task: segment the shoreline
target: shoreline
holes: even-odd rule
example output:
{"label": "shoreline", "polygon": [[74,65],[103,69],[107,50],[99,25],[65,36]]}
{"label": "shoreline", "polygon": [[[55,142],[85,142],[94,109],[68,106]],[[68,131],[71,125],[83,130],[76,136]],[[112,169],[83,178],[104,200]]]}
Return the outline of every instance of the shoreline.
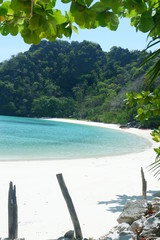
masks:
{"label": "shoreline", "polygon": [[120,125],[118,124],[114,124],[108,123],[110,124],[99,122],[88,121],[82,120],[74,120],[59,118],[47,118],[43,120],[56,121],[70,123],[74,124],[78,124],[97,127],[107,128],[120,131],[124,131],[141,137],[147,139],[151,144],[152,147],[155,142],[152,139],[151,134],[150,136],[151,131],[150,129],[146,129],[130,128],[120,128]]}
{"label": "shoreline", "polygon": [[[146,138],[153,144],[149,148],[142,152],[116,156],[112,156],[99,158],[95,158],[70,160],[38,161],[30,161],[0,162],[0,179],[1,183],[0,192],[0,214],[4,218],[0,222],[0,237],[7,237],[8,233],[7,221],[7,207],[9,182],[13,181],[17,188],[17,193],[19,224],[18,237],[27,240],[41,240],[54,239],[64,235],[68,230],[73,230],[73,226],[66,205],[56,178],[56,174],[62,173],[67,187],[72,198],[81,226],[83,237],[87,238],[91,237],[96,238],[103,236],[113,227],[117,224],[116,219],[120,214],[127,200],[141,199],[142,192],[141,187],[141,176],[140,169],[143,167],[148,186],[148,198],[155,192],[159,190],[159,183],[148,170],[148,166],[155,160],[155,153],[153,149],[157,144],[151,141],[150,130],[131,129],[121,129],[121,131],[129,132]],[[95,124],[102,127],[119,128],[116,124],[108,124],[87,122],[83,121],[83,124]],[[68,121],[76,123],[82,123],[82,121],[62,119]]]}

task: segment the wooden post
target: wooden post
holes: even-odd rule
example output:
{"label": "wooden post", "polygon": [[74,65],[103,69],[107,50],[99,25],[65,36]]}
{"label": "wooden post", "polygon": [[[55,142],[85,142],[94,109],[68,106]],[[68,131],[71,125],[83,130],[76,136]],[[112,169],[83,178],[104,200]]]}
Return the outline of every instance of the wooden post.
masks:
{"label": "wooden post", "polygon": [[17,239],[18,235],[18,209],[16,195],[16,188],[15,184],[13,188],[13,184],[11,181],[9,186],[8,203],[8,223],[9,239],[14,240],[12,239]]}
{"label": "wooden post", "polygon": [[78,239],[82,240],[83,238],[80,226],[76,212],[71,198],[69,194],[68,190],[63,179],[63,178],[62,174],[57,174],[56,177],[57,175],[58,182],[60,186],[61,190],[67,205],[72,221],[74,228],[76,239]]}
{"label": "wooden post", "polygon": [[143,169],[141,166],[141,170],[142,184],[142,196],[145,198],[143,199],[147,199],[147,193],[146,195],[147,189],[147,181],[145,180],[144,171],[143,173]]}

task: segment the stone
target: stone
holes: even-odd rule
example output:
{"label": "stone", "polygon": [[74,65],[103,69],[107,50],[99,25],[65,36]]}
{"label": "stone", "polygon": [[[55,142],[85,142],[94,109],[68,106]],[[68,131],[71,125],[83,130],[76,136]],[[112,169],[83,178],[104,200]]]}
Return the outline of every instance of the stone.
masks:
{"label": "stone", "polygon": [[113,232],[115,233],[112,233],[107,236],[106,237],[104,240],[118,240],[119,239],[119,235],[118,232]]}
{"label": "stone", "polygon": [[152,203],[153,209],[154,207],[155,212],[159,212],[160,210],[160,198],[159,197],[154,197],[156,198],[153,198]]}
{"label": "stone", "polygon": [[160,197],[154,197],[152,200],[152,204],[160,204]]}
{"label": "stone", "polygon": [[108,234],[102,238],[100,239],[103,240],[101,239],[106,240],[130,240],[135,239],[135,235],[134,234],[131,230],[131,226],[130,225],[126,223],[121,223],[123,224],[120,224],[113,228],[109,233],[110,234]]}
{"label": "stone", "polygon": [[75,239],[74,236],[74,231],[72,230],[69,231],[64,234],[64,236],[58,238],[57,240],[74,240]]}
{"label": "stone", "polygon": [[140,235],[140,236],[144,237],[153,236],[160,237],[160,219],[154,216],[150,217],[144,222],[143,230]]}
{"label": "stone", "polygon": [[143,218],[137,220],[132,223],[131,228],[133,232],[138,231],[138,232],[142,230],[145,220],[146,220],[145,217],[141,217]]}
{"label": "stone", "polygon": [[147,202],[146,200],[143,200],[139,201],[129,201],[126,205],[123,211],[120,215],[117,220],[119,224],[120,223],[121,223],[125,222],[131,225],[133,222],[139,219],[143,216],[145,216],[146,213],[148,209],[147,206]]}
{"label": "stone", "polygon": [[119,233],[118,232],[118,231],[115,232],[107,236],[104,240],[135,240],[135,236],[133,232],[129,231],[123,231]]}
{"label": "stone", "polygon": [[71,230],[67,232],[66,232],[64,236],[64,238],[73,239],[74,239],[74,232],[75,231]]}
{"label": "stone", "polygon": [[160,218],[160,211],[158,212],[157,212],[154,216],[158,218]]}
{"label": "stone", "polygon": [[116,226],[118,227],[116,228],[118,232],[126,231],[130,231],[131,230],[131,226],[127,223],[122,223]]}
{"label": "stone", "polygon": [[116,240],[135,240],[135,234],[133,232],[129,231],[124,231],[119,234],[119,238]]}
{"label": "stone", "polygon": [[152,197],[159,197],[160,199],[160,191],[158,191],[152,195],[154,196]]}

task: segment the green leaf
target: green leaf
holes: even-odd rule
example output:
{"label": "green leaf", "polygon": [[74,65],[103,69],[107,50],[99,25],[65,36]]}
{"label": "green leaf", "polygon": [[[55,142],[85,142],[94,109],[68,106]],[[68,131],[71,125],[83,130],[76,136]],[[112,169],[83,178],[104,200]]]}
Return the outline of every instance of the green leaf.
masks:
{"label": "green leaf", "polygon": [[85,6],[85,0],[75,0],[76,2],[82,6]]}
{"label": "green leaf", "polygon": [[86,3],[88,7],[90,6],[93,1],[94,0],[85,0]]}
{"label": "green leaf", "polygon": [[112,13],[111,12],[111,17],[110,26],[110,30],[115,30],[113,31],[117,30],[119,24],[119,20],[117,16],[118,15],[116,15]]}
{"label": "green leaf", "polygon": [[97,14],[92,11],[91,11],[87,8],[82,6],[75,2],[72,2],[70,10],[72,15],[74,18],[76,23],[82,28],[86,28],[90,29],[91,28],[95,28],[96,15]]}
{"label": "green leaf", "polygon": [[50,0],[48,4],[46,4],[45,9],[48,10],[52,10],[55,6],[56,0]]}
{"label": "green leaf", "polygon": [[50,2],[50,0],[41,0],[41,2],[45,4],[49,4]]}
{"label": "green leaf", "polygon": [[23,35],[23,38],[25,42],[25,43],[30,44],[32,43],[36,45],[40,44],[41,40],[39,36],[37,35],[35,31],[31,32],[31,31],[27,33],[29,34]]}
{"label": "green leaf", "polygon": [[18,33],[18,26],[17,25],[13,26],[14,25],[10,26],[9,30],[10,28],[10,33],[12,36],[16,36]]}
{"label": "green leaf", "polygon": [[140,115],[144,113],[143,109],[141,108],[139,108],[138,111],[138,115]]}
{"label": "green leaf", "polygon": [[111,10],[115,13],[120,13],[122,10],[122,5],[121,1],[113,0],[106,0],[108,1],[104,0],[102,0],[100,1],[104,4],[107,9],[113,9]]}
{"label": "green leaf", "polygon": [[9,27],[8,25],[4,25],[1,29],[1,33],[3,36],[7,36],[10,32]]}
{"label": "green leaf", "polygon": [[100,13],[105,11],[106,10],[106,6],[101,2],[97,2],[89,9],[97,13]]}
{"label": "green leaf", "polygon": [[73,0],[61,0],[61,2],[66,3],[68,3],[72,1]]}
{"label": "green leaf", "polygon": [[105,27],[106,27],[108,23],[106,13],[102,12],[102,13],[97,14],[97,18],[96,19],[98,22],[98,26]]}
{"label": "green leaf", "polygon": [[147,10],[147,6],[146,1],[140,0],[130,0],[128,1],[124,1],[124,6],[126,10],[127,8],[128,13],[132,14],[130,13],[134,14],[134,17],[136,12],[136,15],[141,14],[145,11]]}
{"label": "green leaf", "polygon": [[78,28],[77,27],[72,25],[72,29],[74,32],[78,34]]}
{"label": "green leaf", "polygon": [[53,12],[53,16],[56,23],[58,26],[58,24],[62,24],[66,22],[67,20],[67,18],[66,17],[62,15],[60,10],[56,10]]}
{"label": "green leaf", "polygon": [[159,156],[160,154],[160,149],[159,148],[155,148],[154,150]]}
{"label": "green leaf", "polygon": [[72,1],[70,9],[70,11],[74,17],[76,14],[77,13],[86,10],[84,9],[86,8],[76,2]]}
{"label": "green leaf", "polygon": [[6,5],[9,5],[5,3],[4,2],[2,6],[0,6],[0,16],[5,16],[7,13],[8,11],[8,7],[10,7]]}
{"label": "green leaf", "polygon": [[32,31],[38,29],[40,27],[40,23],[43,21],[41,16],[36,14],[34,15],[33,16],[30,21],[29,29]]}
{"label": "green leaf", "polygon": [[11,6],[11,9],[15,11],[20,11],[18,12],[23,11],[30,16],[31,8],[31,2],[27,0],[26,1],[16,0],[12,0],[11,3],[10,8]]}
{"label": "green leaf", "polygon": [[48,21],[45,21],[43,25],[43,31],[45,32],[47,36],[51,38],[51,39],[56,37],[57,30],[56,25],[56,24],[53,20],[52,22]]}
{"label": "green leaf", "polygon": [[136,99],[142,99],[143,97],[141,93],[140,93],[136,95]]}
{"label": "green leaf", "polygon": [[151,16],[151,12],[149,11],[144,12],[141,16],[139,26],[139,30],[143,32],[147,32],[149,31],[153,28],[154,24],[153,17]]}

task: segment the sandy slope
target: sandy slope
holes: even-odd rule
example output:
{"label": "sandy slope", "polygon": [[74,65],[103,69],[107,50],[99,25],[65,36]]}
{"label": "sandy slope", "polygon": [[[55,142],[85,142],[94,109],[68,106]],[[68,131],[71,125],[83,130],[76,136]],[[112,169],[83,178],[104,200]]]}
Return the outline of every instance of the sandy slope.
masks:
{"label": "sandy slope", "polygon": [[[76,209],[84,237],[92,237],[97,238],[103,235],[112,227],[117,224],[116,220],[127,200],[141,199],[141,179],[140,168],[143,167],[148,185],[148,197],[155,191],[159,190],[159,183],[148,171],[147,166],[154,161],[155,155],[152,144],[150,148],[143,152],[113,157],[96,158],[88,159],[51,161],[31,162],[27,161],[23,162],[0,162],[0,237],[7,237],[7,203],[9,182],[13,181],[17,188],[17,192],[19,216],[19,237],[25,237],[26,240],[36,240],[54,239],[61,236],[67,231],[73,229],[72,223],[63,197],[56,178],[56,173],[62,173],[67,186],[70,193]],[[119,129],[121,131],[125,131],[137,134],[151,140],[150,130],[124,129]],[[79,122],[82,124],[87,124],[118,129],[117,125],[87,122]]]}

